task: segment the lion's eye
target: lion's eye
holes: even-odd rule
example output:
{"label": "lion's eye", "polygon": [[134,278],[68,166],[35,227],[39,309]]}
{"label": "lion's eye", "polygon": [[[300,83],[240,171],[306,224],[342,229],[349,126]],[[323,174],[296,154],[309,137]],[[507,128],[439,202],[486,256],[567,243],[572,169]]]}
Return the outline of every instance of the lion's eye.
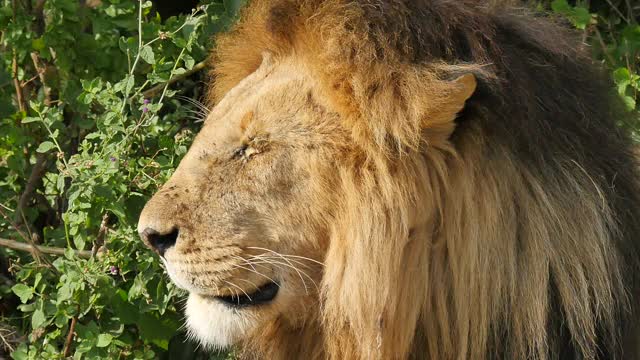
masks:
{"label": "lion's eye", "polygon": [[248,144],[243,144],[242,146],[234,151],[233,156],[234,159],[241,159],[245,161],[246,161],[252,156],[260,152],[260,151],[253,147]]}
{"label": "lion's eye", "polygon": [[246,157],[246,152],[249,147],[249,145],[247,144],[243,144],[240,148],[236,149],[233,154],[233,158],[239,159],[237,158],[242,158]]}

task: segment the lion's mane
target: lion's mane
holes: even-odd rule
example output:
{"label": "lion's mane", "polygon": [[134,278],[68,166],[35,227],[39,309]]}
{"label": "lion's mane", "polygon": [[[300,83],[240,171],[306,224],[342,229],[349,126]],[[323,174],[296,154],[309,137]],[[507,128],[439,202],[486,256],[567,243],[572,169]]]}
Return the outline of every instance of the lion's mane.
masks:
{"label": "lion's mane", "polygon": [[[267,329],[251,348],[266,357],[296,347],[298,358],[368,359],[379,358],[479,359],[630,358],[637,355],[638,268],[640,227],[640,189],[631,141],[615,122],[622,119],[609,95],[611,85],[578,45],[574,35],[548,18],[516,8],[470,0],[323,0],[253,0],[243,14],[240,24],[231,32],[219,38],[213,61],[212,103],[258,67],[265,51],[277,57],[294,56],[312,72],[323,97],[338,111],[360,152],[344,155],[343,162],[352,164],[351,171],[341,170],[343,216],[332,226],[322,283],[321,313],[315,340],[293,336],[283,341]],[[477,89],[455,121],[443,118],[453,78],[472,73],[478,81]]]}

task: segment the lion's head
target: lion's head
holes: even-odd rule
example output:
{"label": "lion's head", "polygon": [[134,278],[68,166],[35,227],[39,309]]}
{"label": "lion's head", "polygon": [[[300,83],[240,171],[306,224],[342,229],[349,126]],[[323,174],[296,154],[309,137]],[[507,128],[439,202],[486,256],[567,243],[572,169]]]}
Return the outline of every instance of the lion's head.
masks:
{"label": "lion's head", "polygon": [[616,128],[606,90],[608,86],[570,40],[570,35],[547,20],[477,1],[355,1],[253,0],[234,31],[219,38],[213,61],[212,109],[191,148],[168,183],[148,202],[138,226],[144,241],[160,254],[172,280],[190,293],[186,308],[188,329],[204,344],[215,347],[240,346],[245,357],[276,359],[320,358],[353,359],[429,358],[440,359],[599,357],[631,356],[635,338],[638,244],[640,205],[638,176],[627,136]]}

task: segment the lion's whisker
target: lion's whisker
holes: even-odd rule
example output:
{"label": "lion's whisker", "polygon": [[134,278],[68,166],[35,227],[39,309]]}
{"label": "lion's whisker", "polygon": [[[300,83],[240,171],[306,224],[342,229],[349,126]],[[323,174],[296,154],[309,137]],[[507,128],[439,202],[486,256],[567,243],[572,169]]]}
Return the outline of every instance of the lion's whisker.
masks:
{"label": "lion's whisker", "polygon": [[[294,259],[289,259],[289,261],[299,265],[307,269],[311,269],[310,265],[302,262],[298,260]],[[261,258],[267,258],[278,259],[281,257],[276,257],[266,256],[258,255],[260,259]],[[256,257],[252,257],[248,259],[251,259]]]}
{"label": "lion's whisker", "polygon": [[[268,264],[276,267],[283,270],[283,266],[289,267],[295,270],[300,278],[303,285],[305,289],[305,294],[309,294],[308,288],[302,276],[303,275],[309,279],[313,283],[315,288],[319,292],[317,284],[306,272],[302,271],[291,265],[280,262],[272,261],[271,262],[268,258],[255,256],[251,259],[258,259],[262,261],[255,261],[247,262],[251,265],[256,265],[261,266],[267,268],[264,264]],[[277,283],[275,284],[280,286]],[[276,282],[272,280],[272,282]]]}
{"label": "lion's whisker", "polygon": [[210,111],[210,110],[205,104],[198,100],[185,96],[181,95],[177,95],[176,98],[182,100],[183,100],[193,105],[202,110],[206,111]]}
{"label": "lion's whisker", "polygon": [[298,275],[301,280],[302,283],[305,290],[305,293],[308,294],[308,288],[299,270],[293,266],[291,265],[263,258],[262,258],[266,263],[271,265],[278,266],[278,265],[282,266],[286,266],[292,268]]}
{"label": "lion's whisker", "polygon": [[244,262],[248,265],[252,267],[255,271],[256,270],[254,266],[248,261],[247,260],[247,259],[240,257],[242,256],[233,255],[232,258],[238,259]]}
{"label": "lion's whisker", "polygon": [[[318,292],[320,292],[317,284],[310,275],[292,265],[276,261],[265,259],[267,258],[259,258],[263,260],[263,262],[262,263],[266,263],[271,265],[278,266],[278,265],[283,266],[289,267],[296,271],[301,280],[307,294],[309,294],[307,285],[302,276],[303,275],[310,281],[314,284],[314,286]],[[255,262],[255,261],[251,263],[258,265],[262,262]]]}
{"label": "lion's whisker", "polygon": [[[307,294],[309,293],[308,290],[306,283],[302,277],[302,276],[299,269],[294,266],[285,258],[281,256],[280,257],[286,261],[287,261],[288,265],[287,264],[283,264],[281,265],[286,265],[293,269],[295,271],[296,271],[302,282],[305,289],[305,293]],[[277,255],[279,255],[277,252],[273,251],[271,252]],[[260,254],[259,256],[255,256],[255,258],[261,258]]]}
{"label": "lion's whisker", "polygon": [[260,289],[254,282],[244,279],[237,279],[237,280],[246,282],[254,286],[257,291],[261,290]]}
{"label": "lion's whisker", "polygon": [[240,265],[235,265],[234,268],[240,268],[257,274],[266,278],[279,287],[279,285],[276,281],[269,277],[263,274],[262,273]]}
{"label": "lion's whisker", "polygon": [[286,257],[290,257],[305,260],[310,261],[319,265],[324,266],[325,266],[325,264],[319,261],[306,257],[298,255],[285,254],[279,253],[273,250],[265,248],[259,247],[247,247],[247,249],[249,249],[260,250],[278,254],[278,255]]}
{"label": "lion's whisker", "polygon": [[[232,286],[233,286],[238,289],[251,301],[252,301],[251,297],[247,294],[245,290],[244,290],[240,287],[234,283],[226,280],[222,280],[226,283]],[[239,297],[239,293],[236,293],[235,297]]]}
{"label": "lion's whisker", "polygon": [[193,116],[198,119],[204,119],[209,114],[200,111],[198,110],[185,110],[185,113],[190,114],[192,114],[187,116]]}

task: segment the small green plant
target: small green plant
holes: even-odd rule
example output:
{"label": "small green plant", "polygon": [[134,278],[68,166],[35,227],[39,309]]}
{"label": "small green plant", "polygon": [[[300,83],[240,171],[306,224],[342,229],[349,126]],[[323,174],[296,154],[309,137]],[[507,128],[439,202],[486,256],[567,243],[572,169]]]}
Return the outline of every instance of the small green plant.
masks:
{"label": "small green plant", "polygon": [[640,71],[640,25],[637,20],[640,10],[640,6],[630,1],[616,1],[612,0],[599,2],[595,1],[579,1],[574,5],[569,4],[567,0],[552,0],[550,4],[551,9],[556,13],[565,17],[578,29],[582,30],[584,42],[590,44],[595,58],[604,62],[607,67],[611,69],[616,88],[628,111],[633,113],[631,117],[631,122],[620,124],[629,128],[633,133],[636,139],[640,141],[638,117],[637,113],[639,109]]}
{"label": "small green plant", "polygon": [[152,359],[194,351],[180,340],[180,291],[168,280],[158,259],[137,239],[136,221],[144,203],[171,174],[188,147],[197,128],[198,108],[191,104],[181,104],[177,96],[201,97],[203,76],[198,73],[204,66],[212,33],[228,28],[236,16],[240,1],[205,1],[189,14],[163,19],[153,10],[152,2],[108,0],[79,2],[75,0],[23,1],[2,0],[0,10],[1,51],[0,64],[0,238],[3,242],[2,259],[8,260],[0,290],[1,301],[16,311],[4,309],[0,335],[13,359],[116,358]]}

